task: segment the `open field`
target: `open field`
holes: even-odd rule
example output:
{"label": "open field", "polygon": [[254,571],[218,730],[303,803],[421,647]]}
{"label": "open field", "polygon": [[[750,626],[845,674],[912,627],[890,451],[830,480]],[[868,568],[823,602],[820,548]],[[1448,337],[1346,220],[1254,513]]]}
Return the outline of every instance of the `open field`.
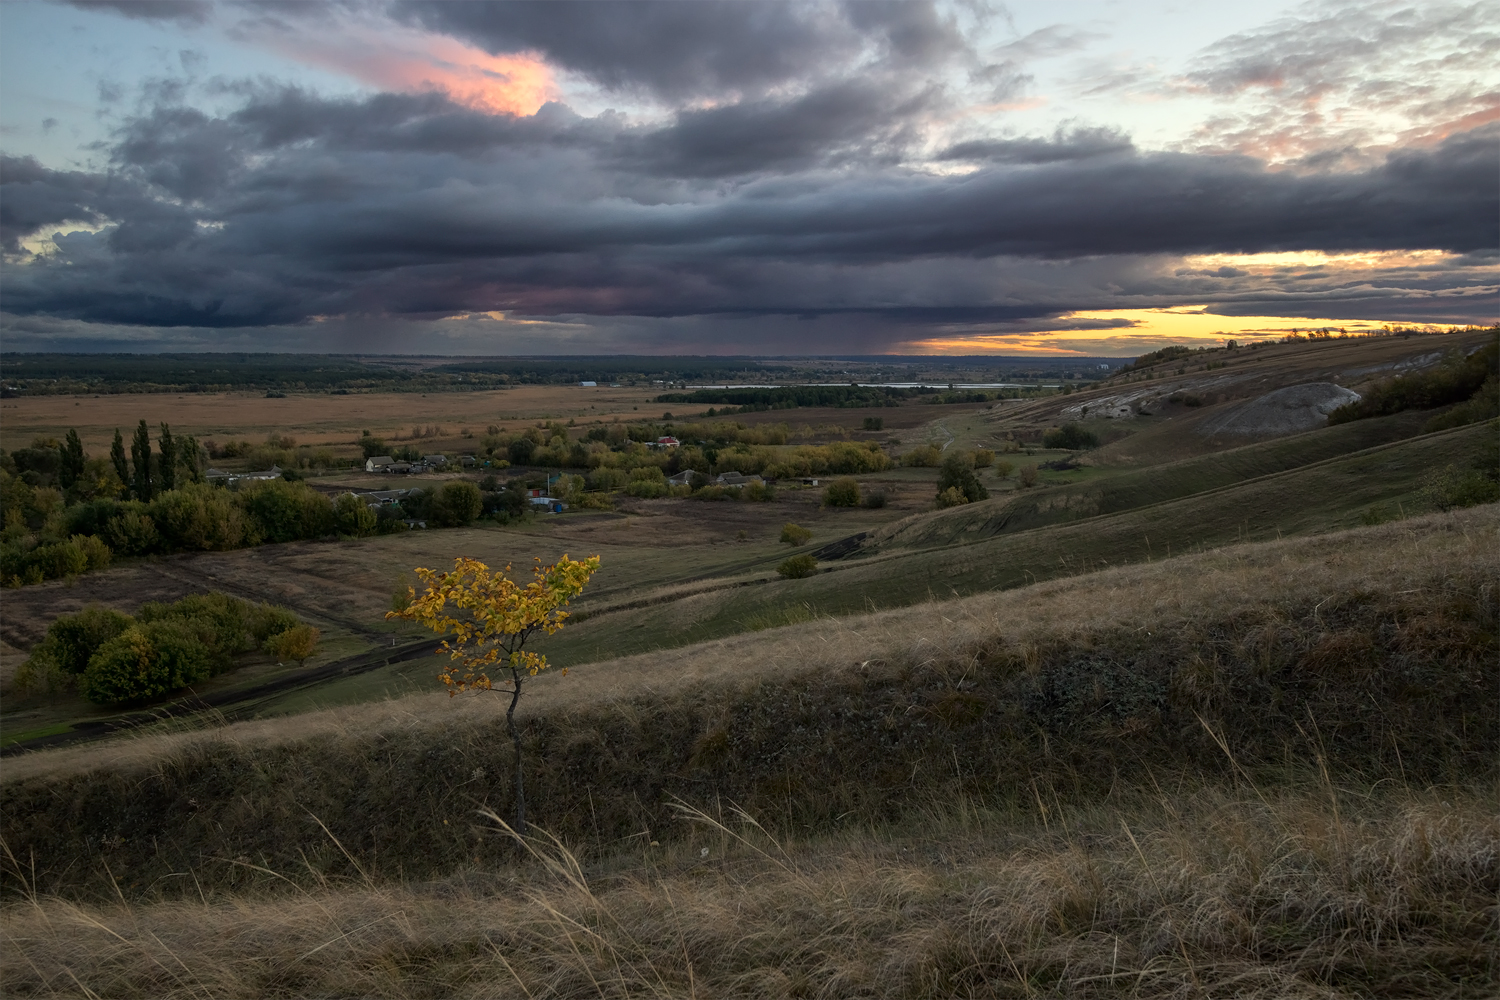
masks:
{"label": "open field", "polygon": [[127,437],[141,418],[153,429],[161,422],[169,423],[177,435],[191,434],[203,439],[244,438],[259,442],[272,433],[292,436],[302,443],[325,445],[355,445],[363,429],[392,441],[409,436],[412,426],[440,425],[446,433],[430,443],[456,450],[464,427],[481,436],[488,424],[511,426],[549,419],[588,419],[620,415],[624,420],[660,416],[658,405],[650,402],[660,389],[559,386],[548,385],[469,393],[289,394],[283,398],[265,398],[263,393],[148,394],[92,396],[43,396],[9,399],[0,404],[0,445],[10,450],[27,445],[36,437],[61,438],[70,427],[77,430],[90,454],[106,454],[116,427]]}

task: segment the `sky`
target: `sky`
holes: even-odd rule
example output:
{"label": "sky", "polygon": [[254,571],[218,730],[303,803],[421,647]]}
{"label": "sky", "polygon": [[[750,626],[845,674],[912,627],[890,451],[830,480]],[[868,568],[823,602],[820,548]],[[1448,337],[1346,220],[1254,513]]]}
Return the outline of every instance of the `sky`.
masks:
{"label": "sky", "polygon": [[255,350],[419,354],[1066,354],[1132,356],[1169,344],[1266,339],[1300,329],[1374,330],[1388,324],[1492,325],[1500,306],[1500,3],[1063,0],[1040,2],[530,2],[123,0],[0,3],[0,338],[4,350],[113,351]]}

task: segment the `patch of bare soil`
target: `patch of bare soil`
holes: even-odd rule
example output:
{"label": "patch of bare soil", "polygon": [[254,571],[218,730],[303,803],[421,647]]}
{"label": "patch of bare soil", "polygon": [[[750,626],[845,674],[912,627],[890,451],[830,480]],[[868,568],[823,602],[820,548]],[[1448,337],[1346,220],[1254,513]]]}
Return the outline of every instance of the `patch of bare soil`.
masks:
{"label": "patch of bare soil", "polygon": [[1228,435],[1244,437],[1270,437],[1296,433],[1325,426],[1331,412],[1340,406],[1360,400],[1360,394],[1329,382],[1315,382],[1278,389],[1245,403],[1235,406],[1199,427],[1198,432],[1206,436]]}

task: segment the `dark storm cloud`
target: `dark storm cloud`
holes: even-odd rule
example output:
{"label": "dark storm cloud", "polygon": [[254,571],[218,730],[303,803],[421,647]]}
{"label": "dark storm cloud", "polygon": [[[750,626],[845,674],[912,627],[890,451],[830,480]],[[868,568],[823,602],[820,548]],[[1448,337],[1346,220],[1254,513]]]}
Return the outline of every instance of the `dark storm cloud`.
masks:
{"label": "dark storm cloud", "polygon": [[679,112],[670,126],[637,135],[622,133],[619,144],[625,162],[650,171],[684,177],[708,177],[740,175],[771,169],[800,169],[850,154],[866,163],[889,156],[895,159],[920,137],[910,123],[941,101],[931,88],[893,102],[890,88],[867,81],[842,81],[790,100],[750,100],[718,108]]}
{"label": "dark storm cloud", "polygon": [[940,65],[958,53],[973,58],[963,34],[929,2],[877,2],[770,4],[756,0],[697,3],[662,0],[625,4],[602,0],[486,4],[398,0],[392,14],[431,30],[459,37],[494,54],[539,51],[552,63],[583,75],[609,90],[643,91],[669,100],[732,93],[759,95],[782,84],[827,75],[867,56],[893,70]]}
{"label": "dark storm cloud", "polygon": [[[0,209],[7,252],[18,253],[20,238],[74,219],[106,227],[58,236],[56,254],[6,267],[3,296],[11,314],[149,326],[238,327],[298,323],[317,316],[384,316],[430,319],[465,312],[614,316],[885,315],[891,324],[998,322],[1080,308],[1170,304],[1188,290],[1215,302],[1370,301],[1404,294],[1330,279],[1283,283],[1225,273],[1173,275],[1158,265],[1131,264],[1162,255],[1280,250],[1488,249],[1497,245],[1497,127],[1461,133],[1435,146],[1398,152],[1365,171],[1273,170],[1251,157],[1138,152],[1123,135],[1097,131],[956,147],[942,155],[978,164],[970,174],[939,174],[912,167],[901,129],[925,114],[925,93],[888,95],[854,84],[827,84],[798,97],[753,99],[637,126],[618,114],[586,119],[557,104],[527,118],[483,115],[431,94],[327,101],[293,89],[252,92],[240,109],[219,119],[181,107],[161,107],[121,129],[105,173],[55,172],[23,159],[0,164]],[[1443,294],[1473,275],[1439,272],[1412,278],[1412,294]]]}
{"label": "dark storm cloud", "polygon": [[1084,159],[1112,154],[1133,153],[1135,148],[1129,137],[1118,130],[1102,128],[1083,128],[1067,132],[1060,131],[1050,140],[1040,138],[976,140],[955,144],[938,154],[937,159],[947,161],[974,161],[999,163],[1038,164]]}

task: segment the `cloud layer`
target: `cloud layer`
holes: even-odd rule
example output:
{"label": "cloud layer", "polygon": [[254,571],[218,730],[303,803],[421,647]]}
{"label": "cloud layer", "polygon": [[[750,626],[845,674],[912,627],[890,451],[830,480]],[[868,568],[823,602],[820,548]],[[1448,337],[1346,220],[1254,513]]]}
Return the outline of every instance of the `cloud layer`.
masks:
{"label": "cloud layer", "polygon": [[[51,323],[220,331],[443,318],[498,313],[625,331],[636,351],[654,319],[665,350],[686,327],[701,348],[706,321],[755,351],[757,319],[818,351],[856,339],[873,351],[937,330],[996,328],[1076,310],[1203,304],[1222,313],[1471,321],[1493,314],[1493,266],[1500,239],[1500,125],[1481,122],[1423,142],[1368,152],[1354,161],[1278,163],[1241,153],[1141,150],[1119,129],[1079,124],[1039,138],[952,127],[971,100],[1025,89],[1016,50],[982,52],[974,24],[924,4],[467,4],[402,2],[387,9],[402,30],[433,31],[501,59],[529,59],[656,105],[659,113],[582,115],[556,100],[529,114],[505,114],[433,88],[337,99],[270,82],[237,85],[235,106],[215,115],[164,94],[120,126],[100,170],[55,171],[21,155],[0,160],[0,235],[7,258],[2,287],[10,327],[36,331]],[[1251,40],[1229,39],[1219,60],[1196,71],[1199,87],[1314,86],[1296,52],[1277,63]],[[1381,254],[1439,249],[1425,258],[1261,267],[1183,265],[1188,256],[1305,252]],[[123,5],[130,17],[203,18],[201,4]],[[1015,42],[1067,50],[1073,33]]]}

